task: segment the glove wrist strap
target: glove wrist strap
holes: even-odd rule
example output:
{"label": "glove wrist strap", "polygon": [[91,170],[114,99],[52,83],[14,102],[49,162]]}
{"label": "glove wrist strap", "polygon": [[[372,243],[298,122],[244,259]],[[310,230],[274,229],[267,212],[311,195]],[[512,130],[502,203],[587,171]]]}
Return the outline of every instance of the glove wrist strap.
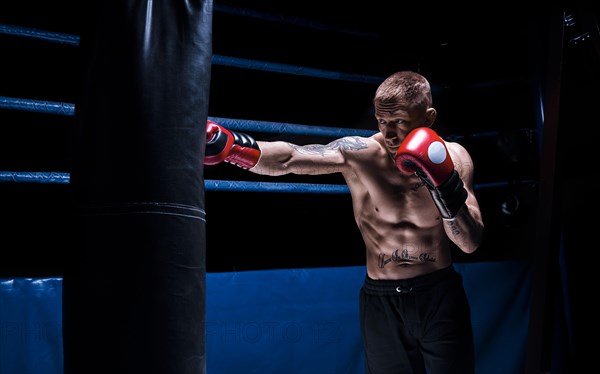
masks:
{"label": "glove wrist strap", "polygon": [[437,187],[430,186],[432,184],[425,183],[429,190],[435,203],[444,219],[453,219],[458,213],[464,204],[467,198],[467,192],[464,187],[464,185],[455,169],[448,180]]}

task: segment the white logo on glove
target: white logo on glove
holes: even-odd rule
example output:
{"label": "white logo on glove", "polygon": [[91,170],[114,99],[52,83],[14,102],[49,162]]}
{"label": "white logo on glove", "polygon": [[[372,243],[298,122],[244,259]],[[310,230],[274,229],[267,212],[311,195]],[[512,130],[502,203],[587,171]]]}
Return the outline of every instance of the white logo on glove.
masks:
{"label": "white logo on glove", "polygon": [[447,152],[445,146],[439,141],[434,141],[429,145],[428,150],[428,156],[431,162],[435,163],[436,164],[440,164],[444,162],[446,158],[447,154]]}

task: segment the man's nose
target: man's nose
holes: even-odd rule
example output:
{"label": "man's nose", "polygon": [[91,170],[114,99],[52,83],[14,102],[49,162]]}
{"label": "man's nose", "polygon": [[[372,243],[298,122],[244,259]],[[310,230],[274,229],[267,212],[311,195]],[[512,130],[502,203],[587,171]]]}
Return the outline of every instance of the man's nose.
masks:
{"label": "man's nose", "polygon": [[392,131],[388,130],[385,133],[385,137],[386,141],[394,142],[398,140],[398,135],[396,131]]}

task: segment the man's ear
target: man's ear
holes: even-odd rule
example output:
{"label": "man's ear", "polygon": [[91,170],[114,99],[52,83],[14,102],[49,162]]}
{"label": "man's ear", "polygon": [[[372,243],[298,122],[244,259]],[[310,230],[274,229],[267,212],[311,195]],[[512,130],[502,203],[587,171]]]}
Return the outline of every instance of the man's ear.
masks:
{"label": "man's ear", "polygon": [[425,124],[427,127],[431,127],[435,121],[435,120],[437,116],[437,112],[435,108],[429,108],[426,110],[425,119]]}

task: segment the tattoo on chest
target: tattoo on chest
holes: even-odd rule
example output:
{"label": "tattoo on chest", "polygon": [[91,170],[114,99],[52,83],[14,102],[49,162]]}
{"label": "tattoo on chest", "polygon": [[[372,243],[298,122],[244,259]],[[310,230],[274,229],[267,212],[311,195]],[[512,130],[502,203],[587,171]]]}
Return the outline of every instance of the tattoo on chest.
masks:
{"label": "tattoo on chest", "polygon": [[390,263],[423,262],[434,262],[436,261],[435,257],[430,256],[427,252],[423,252],[417,255],[411,255],[407,249],[402,250],[396,249],[391,256],[387,256],[384,254],[379,254],[378,264],[379,268],[384,268],[384,266]]}
{"label": "tattoo on chest", "polygon": [[423,186],[425,184],[422,182],[418,182],[413,185],[412,190],[416,192],[419,188]]}
{"label": "tattoo on chest", "polygon": [[299,152],[304,154],[321,155],[330,154],[336,151],[341,150],[358,150],[362,149],[367,148],[367,144],[359,137],[345,137],[333,141],[325,145],[318,144],[314,144],[302,146],[291,144],[289,145]]}

